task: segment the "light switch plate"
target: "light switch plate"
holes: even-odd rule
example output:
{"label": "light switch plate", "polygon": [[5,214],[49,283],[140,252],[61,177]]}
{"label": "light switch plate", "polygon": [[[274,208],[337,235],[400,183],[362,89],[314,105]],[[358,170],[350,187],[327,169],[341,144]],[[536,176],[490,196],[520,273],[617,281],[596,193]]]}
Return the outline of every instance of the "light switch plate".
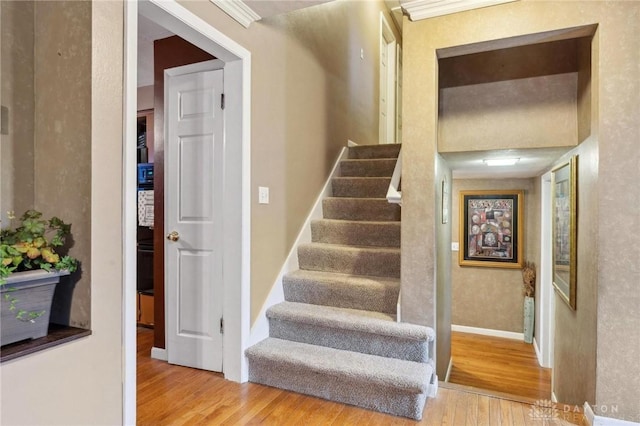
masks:
{"label": "light switch plate", "polygon": [[459,251],[459,242],[452,242],[451,246],[451,250],[454,251]]}
{"label": "light switch plate", "polygon": [[258,203],[261,204],[269,204],[269,187],[258,187]]}

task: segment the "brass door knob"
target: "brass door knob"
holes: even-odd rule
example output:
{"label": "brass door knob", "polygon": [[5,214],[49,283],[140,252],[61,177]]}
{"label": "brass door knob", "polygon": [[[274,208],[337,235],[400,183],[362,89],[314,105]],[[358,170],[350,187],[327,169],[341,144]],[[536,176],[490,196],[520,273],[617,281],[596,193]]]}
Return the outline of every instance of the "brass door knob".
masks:
{"label": "brass door knob", "polygon": [[167,236],[167,239],[171,241],[175,242],[179,240],[179,233],[175,231],[171,231]]}

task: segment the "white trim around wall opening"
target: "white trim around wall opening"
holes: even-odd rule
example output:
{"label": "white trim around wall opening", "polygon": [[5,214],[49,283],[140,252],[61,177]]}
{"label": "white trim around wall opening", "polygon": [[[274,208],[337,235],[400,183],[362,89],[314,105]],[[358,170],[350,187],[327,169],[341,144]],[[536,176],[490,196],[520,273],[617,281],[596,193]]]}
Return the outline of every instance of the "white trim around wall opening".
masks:
{"label": "white trim around wall opening", "polygon": [[394,34],[383,12],[380,12],[380,38],[379,42],[380,46],[379,64],[380,76],[379,101],[379,143],[396,143],[396,127],[395,123],[396,117],[396,50],[397,42]]}
{"label": "white trim around wall opening", "polygon": [[224,151],[225,163],[223,196],[225,201],[223,209],[225,256],[223,260],[224,278],[224,307],[225,331],[223,345],[224,378],[242,383],[247,380],[248,373],[244,352],[249,341],[250,325],[250,165],[251,53],[243,47],[173,0],[145,0],[138,2],[125,2],[125,73],[124,114],[125,134],[123,141],[125,184],[123,191],[124,238],[123,309],[123,424],[134,424],[136,416],[136,348],[135,299],[136,293],[135,250],[136,216],[137,208],[135,203],[136,179],[135,124],[137,109],[137,17],[139,13],[223,61],[225,72],[224,90],[225,94],[225,132]]}

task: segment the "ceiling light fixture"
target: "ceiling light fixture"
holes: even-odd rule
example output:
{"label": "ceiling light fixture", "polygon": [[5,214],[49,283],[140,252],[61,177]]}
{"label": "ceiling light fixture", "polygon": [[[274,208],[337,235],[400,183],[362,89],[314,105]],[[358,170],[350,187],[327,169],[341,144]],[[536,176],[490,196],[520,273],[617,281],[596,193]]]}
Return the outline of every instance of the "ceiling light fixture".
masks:
{"label": "ceiling light fixture", "polygon": [[484,159],[483,162],[488,166],[511,166],[516,164],[520,159],[521,158],[501,158],[497,159]]}

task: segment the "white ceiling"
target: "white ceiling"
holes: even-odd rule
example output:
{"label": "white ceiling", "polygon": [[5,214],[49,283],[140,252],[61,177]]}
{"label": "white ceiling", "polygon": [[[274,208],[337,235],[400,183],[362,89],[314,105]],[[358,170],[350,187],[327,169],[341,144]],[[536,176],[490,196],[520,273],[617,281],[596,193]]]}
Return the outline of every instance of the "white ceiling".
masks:
{"label": "white ceiling", "polygon": [[[495,178],[499,179],[512,178],[529,178],[539,176],[550,170],[560,157],[574,147],[556,147],[552,148],[522,149],[444,153],[440,154],[447,162],[453,173],[454,179],[486,179]],[[499,158],[519,158],[518,163],[512,166],[487,166],[483,160],[488,159],[497,159]]]}
{"label": "white ceiling", "polygon": [[[141,87],[153,84],[153,41],[175,35],[158,24],[138,14],[138,79],[137,86]],[[242,1],[238,0],[224,0],[233,3],[242,3],[254,11],[260,18],[264,18],[287,13],[296,10],[326,3],[333,0],[246,0]]]}
{"label": "white ceiling", "polygon": [[137,87],[153,85],[154,81],[153,69],[154,65],[153,52],[153,41],[174,35],[170,31],[139,14],[138,17],[138,64]]}
{"label": "white ceiling", "polygon": [[283,14],[300,9],[314,6],[320,4],[326,3],[333,0],[253,0],[244,0],[243,2],[250,8],[263,18]]}

